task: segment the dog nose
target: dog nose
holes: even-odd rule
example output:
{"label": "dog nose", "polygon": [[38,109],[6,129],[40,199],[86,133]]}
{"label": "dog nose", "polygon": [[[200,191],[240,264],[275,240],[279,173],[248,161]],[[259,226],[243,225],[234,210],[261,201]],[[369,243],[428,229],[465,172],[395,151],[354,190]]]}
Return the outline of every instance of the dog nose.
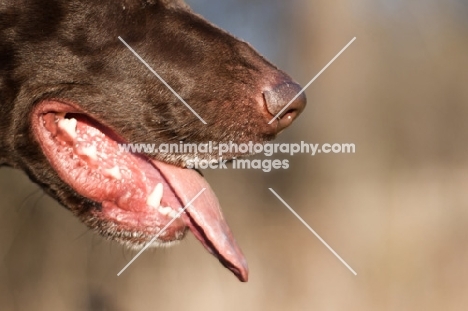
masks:
{"label": "dog nose", "polygon": [[297,84],[293,82],[285,82],[274,87],[274,88],[263,93],[266,107],[269,113],[273,116],[275,116],[278,121],[277,126],[277,132],[279,132],[290,125],[304,109],[306,104],[306,97],[303,91],[300,95],[298,95],[301,91],[301,87]]}

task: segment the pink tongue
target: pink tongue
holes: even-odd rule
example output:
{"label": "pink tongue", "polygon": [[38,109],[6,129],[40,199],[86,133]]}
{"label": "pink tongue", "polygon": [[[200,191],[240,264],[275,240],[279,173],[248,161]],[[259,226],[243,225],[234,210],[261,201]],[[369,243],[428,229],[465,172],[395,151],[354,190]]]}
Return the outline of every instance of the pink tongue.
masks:
{"label": "pink tongue", "polygon": [[242,281],[247,281],[248,277],[248,269],[246,261],[233,236],[221,212],[219,203],[212,189],[203,177],[196,171],[189,169],[185,169],[163,163],[158,161],[153,161],[155,165],[173,188],[175,193],[181,201],[184,207],[205,188],[205,189],[192,203],[186,210],[186,214],[182,217],[184,221],[198,240],[203,244],[206,249],[216,257],[224,266],[230,270]]}

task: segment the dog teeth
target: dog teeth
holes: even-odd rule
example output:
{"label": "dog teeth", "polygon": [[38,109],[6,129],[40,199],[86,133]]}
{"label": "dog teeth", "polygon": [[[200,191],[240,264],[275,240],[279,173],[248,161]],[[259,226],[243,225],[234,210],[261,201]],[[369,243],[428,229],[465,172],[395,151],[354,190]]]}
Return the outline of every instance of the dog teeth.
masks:
{"label": "dog teeth", "polygon": [[75,139],[77,136],[76,130],[77,124],[77,120],[73,118],[69,119],[63,119],[59,120],[58,124],[58,128],[62,130],[64,133],[68,134],[68,135],[71,139]]}
{"label": "dog teeth", "polygon": [[77,148],[76,152],[77,154],[82,156],[86,156],[92,160],[97,161],[98,159],[96,146],[92,145],[89,145],[91,146]]}
{"label": "dog teeth", "polygon": [[173,210],[171,210],[168,215],[173,218],[174,218],[181,216],[177,214],[179,213]]}
{"label": "dog teeth", "polygon": [[151,194],[148,196],[146,204],[155,208],[159,208],[163,194],[163,187],[162,183],[158,183],[155,187]]}
{"label": "dog teeth", "polygon": [[119,167],[115,166],[113,168],[109,169],[104,169],[103,171],[103,175],[107,177],[114,178],[112,179],[120,180],[122,179],[122,175],[120,171]]}
{"label": "dog teeth", "polygon": [[61,120],[65,118],[66,114],[65,112],[59,112],[55,113],[55,123],[57,123]]}
{"label": "dog teeth", "polygon": [[170,218],[175,218],[179,216],[177,212],[170,207],[165,207],[161,206],[158,208],[158,212],[163,215],[168,216],[172,217]]}
{"label": "dog teeth", "polygon": [[164,207],[160,206],[158,209],[159,212],[164,215],[168,215],[172,212],[172,208],[168,207]]}

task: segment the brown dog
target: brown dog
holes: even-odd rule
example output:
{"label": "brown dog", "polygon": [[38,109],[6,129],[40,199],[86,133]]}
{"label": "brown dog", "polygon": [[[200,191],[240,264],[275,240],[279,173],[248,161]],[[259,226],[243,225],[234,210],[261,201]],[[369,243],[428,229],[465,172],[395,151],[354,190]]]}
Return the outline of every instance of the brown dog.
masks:
{"label": "brown dog", "polygon": [[[267,124],[300,89],[289,77],[267,61],[249,46],[194,14],[182,1],[158,0],[7,0],[0,2],[0,142],[0,163],[24,170],[31,178],[84,222],[104,236],[131,246],[141,246],[150,241],[202,188],[207,188],[181,216],[172,223],[156,240],[157,245],[181,239],[189,228],[205,247],[242,280],[247,280],[247,265],[222,216],[216,197],[200,173],[183,168],[192,154],[135,154],[118,150],[118,144],[127,142],[194,143],[213,141],[244,143],[251,141],[260,143],[273,139],[277,133],[289,125],[305,106],[305,98],[302,94],[271,124]],[[207,122],[206,126],[118,40],[119,35]],[[213,160],[217,153],[204,156]],[[231,152],[227,157],[231,158],[239,155]]]}

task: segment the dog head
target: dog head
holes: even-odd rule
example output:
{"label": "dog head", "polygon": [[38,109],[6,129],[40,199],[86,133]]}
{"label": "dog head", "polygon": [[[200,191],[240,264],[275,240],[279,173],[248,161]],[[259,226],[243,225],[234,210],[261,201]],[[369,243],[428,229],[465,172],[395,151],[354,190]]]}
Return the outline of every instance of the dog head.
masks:
{"label": "dog head", "polygon": [[[305,98],[303,94],[286,106],[300,90],[300,86],[257,53],[251,46],[214,26],[194,13],[181,1],[104,0],[42,1],[4,1],[0,9],[3,22],[0,26],[0,86],[4,124],[0,130],[3,150],[10,151],[1,155],[2,162],[25,170],[30,177],[89,226],[105,236],[131,246],[142,246],[158,235],[153,245],[166,244],[182,238],[189,228],[205,247],[242,280],[247,280],[247,265],[223,218],[216,197],[207,183],[198,172],[184,168],[193,154],[135,154],[118,148],[121,143],[203,143],[210,142],[262,143],[272,139],[295,119],[305,106]],[[217,158],[217,152],[200,155],[208,159]],[[231,158],[240,155],[232,152],[224,156]],[[182,212],[187,203],[192,205]],[[171,222],[180,211],[180,216]]]}

